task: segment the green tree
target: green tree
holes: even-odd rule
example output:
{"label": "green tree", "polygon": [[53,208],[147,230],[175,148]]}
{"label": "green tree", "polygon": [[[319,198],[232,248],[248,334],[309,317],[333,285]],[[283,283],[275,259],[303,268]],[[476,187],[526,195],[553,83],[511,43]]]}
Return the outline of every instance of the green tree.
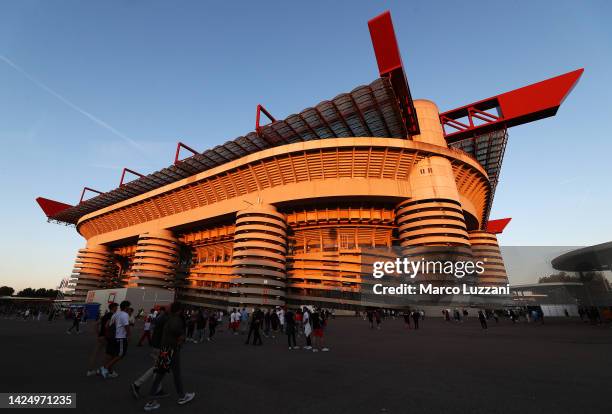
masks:
{"label": "green tree", "polygon": [[49,289],[41,288],[37,289],[29,288],[25,288],[18,293],[17,296],[26,297],[32,297],[51,298],[57,296],[58,291],[53,289]]}
{"label": "green tree", "polygon": [[15,291],[12,287],[6,286],[1,286],[0,289],[0,296],[12,296]]}

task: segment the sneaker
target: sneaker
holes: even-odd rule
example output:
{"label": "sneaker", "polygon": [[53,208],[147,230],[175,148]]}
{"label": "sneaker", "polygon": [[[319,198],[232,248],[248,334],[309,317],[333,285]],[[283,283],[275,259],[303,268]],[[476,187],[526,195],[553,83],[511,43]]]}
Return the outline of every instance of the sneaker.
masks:
{"label": "sneaker", "polygon": [[300,349],[300,346],[295,346],[292,348],[296,350]]}
{"label": "sneaker", "polygon": [[88,377],[96,375],[97,371],[95,370],[88,370],[86,374],[87,378]]}
{"label": "sneaker", "polygon": [[320,351],[326,352],[329,351],[329,348],[325,347]]}
{"label": "sneaker", "polygon": [[136,397],[136,399],[140,398],[140,392],[139,394],[140,387],[134,383],[133,382],[130,386],[131,392],[135,399]]}
{"label": "sneaker", "polygon": [[147,411],[152,411],[160,408],[160,403],[154,400],[149,402],[144,406],[144,410]]}
{"label": "sneaker", "polygon": [[294,349],[290,346],[287,348],[290,350]]}
{"label": "sneaker", "polygon": [[112,371],[108,372],[106,379],[107,378],[116,378],[120,375],[115,371]]}
{"label": "sneaker", "polygon": [[312,348],[312,346],[305,346],[304,349],[307,350],[311,350]]}
{"label": "sneaker", "polygon": [[178,404],[181,405],[185,404],[191,401],[195,398],[195,392],[191,392],[189,393],[185,393],[184,396],[178,399]]}
{"label": "sneaker", "polygon": [[105,379],[106,379],[109,373],[108,369],[106,369],[103,365],[99,370],[101,376]]}
{"label": "sneaker", "polygon": [[313,352],[317,352],[320,351],[316,348],[313,348],[312,351]]}

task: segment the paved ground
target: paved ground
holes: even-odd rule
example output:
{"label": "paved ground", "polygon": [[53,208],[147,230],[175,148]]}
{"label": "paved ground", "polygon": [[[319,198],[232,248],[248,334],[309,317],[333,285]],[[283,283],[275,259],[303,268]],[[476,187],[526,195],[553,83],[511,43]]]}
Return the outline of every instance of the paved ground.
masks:
{"label": "paved ground", "polygon": [[[171,378],[166,379],[166,388],[172,391],[171,397],[162,400],[161,412],[196,413],[422,413],[574,413],[579,412],[610,413],[612,409],[612,328],[608,326],[591,326],[575,321],[549,321],[544,325],[511,324],[505,320],[483,332],[475,319],[459,325],[428,317],[420,331],[405,330],[399,320],[388,320],[380,331],[369,329],[363,319],[337,319],[331,321],[327,334],[331,352],[288,351],[285,337],[266,340],[263,347],[244,346],[242,339],[221,331],[215,343],[187,344],[183,351],[184,381],[187,389],[197,392],[197,398],[187,406],[176,405]],[[0,378],[0,392],[76,392],[78,408],[69,412],[98,413],[122,413],[141,412],[145,401],[135,401],[127,391],[131,380],[150,364],[147,348],[131,347],[125,360],[118,367],[120,378],[109,380],[85,376],[86,363],[93,339],[92,334],[66,335],[67,322],[29,322],[0,319],[0,344],[2,371]]]}

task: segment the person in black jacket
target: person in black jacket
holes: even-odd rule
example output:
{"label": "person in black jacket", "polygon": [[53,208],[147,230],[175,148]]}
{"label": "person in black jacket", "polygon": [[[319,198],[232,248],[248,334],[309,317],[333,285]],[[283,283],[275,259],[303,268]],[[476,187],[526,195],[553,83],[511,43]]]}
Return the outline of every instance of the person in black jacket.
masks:
{"label": "person in black jacket", "polygon": [[294,314],[291,310],[287,310],[285,314],[285,329],[288,339],[288,344],[289,350],[295,349],[299,349],[296,343],[296,323]]}
{"label": "person in black jacket", "polygon": [[249,344],[252,333],[253,335],[253,345],[262,345],[262,339],[260,333],[260,329],[262,325],[264,320],[264,315],[262,310],[258,308],[252,313],[247,339],[245,343],[247,345]]}
{"label": "person in black jacket", "polygon": [[[136,380],[131,385],[131,389],[132,395],[136,398],[140,398],[140,387],[146,382],[154,376],[155,370],[155,362],[159,355],[159,351],[161,344],[164,327],[168,317],[164,307],[160,307],[157,317],[153,321],[153,333],[151,337],[150,344],[154,349],[154,351],[151,355],[154,362],[153,366],[148,369]],[[165,395],[160,386],[158,390],[158,396]]]}
{"label": "person in black jacket", "polygon": [[165,375],[170,371],[172,371],[175,388],[179,397],[177,401],[179,405],[186,404],[195,398],[195,392],[184,392],[181,373],[180,354],[181,346],[185,341],[185,322],[183,318],[183,309],[181,304],[176,302],[171,305],[170,314],[164,325],[161,340],[159,355],[157,359],[155,370],[155,377],[151,388],[150,395],[151,400],[144,406],[144,411],[151,411],[159,408],[160,404],[157,400],[160,385]]}
{"label": "person in black jacket", "polygon": [[420,311],[416,310],[412,312],[412,317],[415,331],[419,329],[419,320],[421,316],[421,315]]}

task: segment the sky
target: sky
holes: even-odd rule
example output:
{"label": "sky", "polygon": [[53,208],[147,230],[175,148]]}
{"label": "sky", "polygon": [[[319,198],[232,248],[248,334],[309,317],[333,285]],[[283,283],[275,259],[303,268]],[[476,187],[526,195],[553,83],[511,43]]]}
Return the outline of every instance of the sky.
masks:
{"label": "sky", "polygon": [[117,187],[123,166],[146,174],[170,165],[179,140],[201,151],[254,130],[256,104],[262,103],[278,119],[374,80],[378,74],[366,21],[387,9],[391,11],[413,97],[434,100],[443,111],[583,67],[584,75],[555,117],[512,128],[491,218],[513,217],[500,241],[505,245],[584,246],[612,240],[612,193],[610,189],[612,142],[608,132],[612,111],[612,3],[605,1],[523,1],[487,2],[395,1],[221,2],[111,1],[106,2],[6,0],[0,2],[0,173],[2,231],[0,239],[0,284],[20,289],[30,286],[52,288],[71,272],[75,254],[86,243],[73,228],[47,223],[34,198],[41,196],[76,205],[84,185],[104,192]]}

